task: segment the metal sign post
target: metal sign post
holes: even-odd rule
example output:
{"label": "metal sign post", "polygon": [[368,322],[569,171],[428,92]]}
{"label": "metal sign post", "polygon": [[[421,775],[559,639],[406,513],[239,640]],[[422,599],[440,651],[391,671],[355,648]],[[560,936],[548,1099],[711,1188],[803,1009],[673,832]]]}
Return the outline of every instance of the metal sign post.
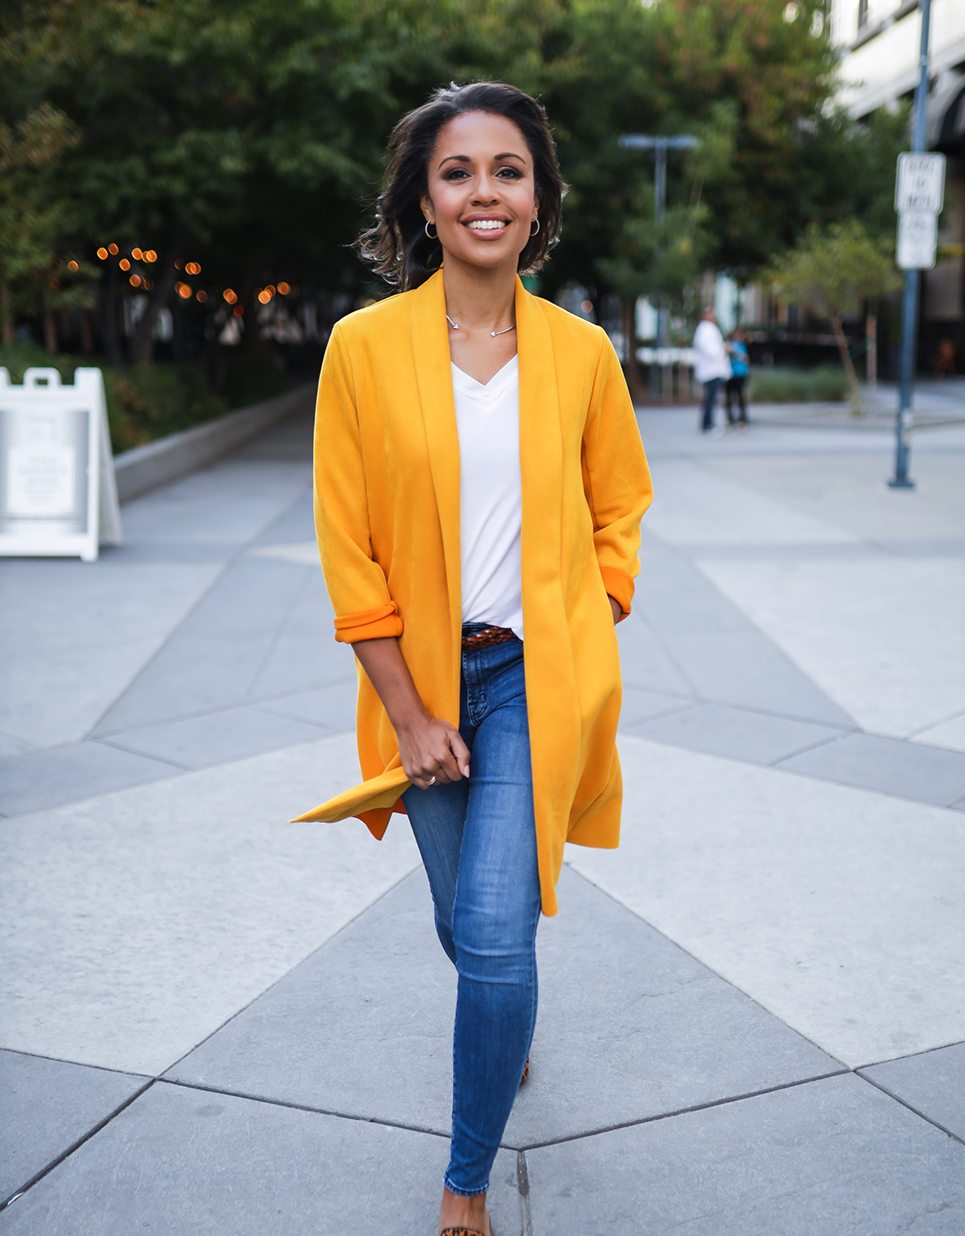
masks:
{"label": "metal sign post", "polygon": [[52,368],[28,368],[21,386],[10,384],[8,370],[0,367],[0,556],[78,556],[85,561],[95,561],[100,542],[121,543],[120,517],[107,422],[102,372],[96,368],[77,368],[73,385],[62,385],[59,372]]}
{"label": "metal sign post", "polygon": [[[622,149],[640,149],[653,150],[655,157],[655,223],[659,226],[663,221],[665,214],[666,188],[666,162],[668,149],[690,149],[698,145],[698,139],[692,135],[656,136],[637,134],[620,136],[619,144]],[[658,304],[657,331],[657,348],[664,348],[667,343],[667,311],[662,304]],[[651,394],[656,396],[656,368],[651,365]],[[633,347],[635,342],[632,337],[628,342],[628,347]]]}
{"label": "metal sign post", "polygon": [[929,30],[931,0],[920,0],[921,28],[919,79],[914,96],[912,152],[899,155],[896,183],[895,207],[899,214],[897,253],[898,266],[906,270],[902,320],[899,405],[896,423],[895,475],[888,483],[891,488],[911,489],[915,483],[907,477],[913,415],[911,409],[917,342],[921,270],[934,266],[937,235],[937,217],[942,208],[945,168],[944,155],[924,154],[928,88]]}

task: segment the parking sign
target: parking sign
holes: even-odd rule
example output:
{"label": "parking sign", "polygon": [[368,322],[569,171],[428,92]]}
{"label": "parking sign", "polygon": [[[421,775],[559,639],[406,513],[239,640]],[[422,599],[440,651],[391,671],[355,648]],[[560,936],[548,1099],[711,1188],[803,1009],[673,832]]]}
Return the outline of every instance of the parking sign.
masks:
{"label": "parking sign", "polygon": [[895,201],[895,210],[900,213],[910,211],[940,213],[943,207],[946,156],[935,153],[903,153],[898,156]]}
{"label": "parking sign", "polygon": [[899,215],[897,245],[897,265],[903,270],[930,269],[934,267],[936,258],[937,232],[937,213],[930,211],[904,210]]}

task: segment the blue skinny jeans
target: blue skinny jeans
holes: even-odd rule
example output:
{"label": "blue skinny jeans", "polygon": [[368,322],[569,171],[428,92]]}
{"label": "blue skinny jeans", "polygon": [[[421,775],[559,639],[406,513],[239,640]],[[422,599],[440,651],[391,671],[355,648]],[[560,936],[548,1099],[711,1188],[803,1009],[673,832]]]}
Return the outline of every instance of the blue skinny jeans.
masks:
{"label": "blue skinny jeans", "polygon": [[462,653],[460,732],[470,751],[470,778],[421,790],[413,786],[402,796],[430,883],[437,935],[459,974],[453,1052],[453,1105],[451,1151],[444,1184],[454,1193],[469,1197],[488,1191],[490,1173],[518,1088],[533,1036],[537,1008],[536,931],[541,913],[522,643],[516,638],[505,643]]}

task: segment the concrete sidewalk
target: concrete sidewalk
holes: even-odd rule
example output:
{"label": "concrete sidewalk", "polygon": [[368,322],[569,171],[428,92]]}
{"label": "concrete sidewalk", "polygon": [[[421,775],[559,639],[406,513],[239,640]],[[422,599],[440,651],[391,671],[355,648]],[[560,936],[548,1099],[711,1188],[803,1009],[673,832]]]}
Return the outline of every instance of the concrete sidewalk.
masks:
{"label": "concrete sidewalk", "polygon": [[[965,1231],[965,639],[965,426],[947,425],[915,433],[912,493],[887,490],[892,445],[888,430],[785,418],[766,408],[750,432],[707,441],[696,433],[696,409],[641,412],[658,497],[647,519],[634,614],[619,628],[626,686],[621,744],[626,784],[623,846],[616,852],[571,849],[560,886],[560,915],[540,926],[541,1008],[529,1082],[517,1102],[494,1173],[491,1203],[495,1236],[610,1236],[617,1231],[725,1236],[881,1236]],[[136,1229],[201,1236],[433,1234],[448,1131],[454,977],[433,936],[428,890],[402,818],[377,845],[360,824],[288,825],[287,819],[356,780],[353,654],[335,643],[310,523],[310,411],[306,409],[222,462],[125,507],[126,544],[92,564],[34,559],[0,564],[5,654],[0,698],[2,915],[0,1203],[0,1232],[37,1236],[120,1236]]]}

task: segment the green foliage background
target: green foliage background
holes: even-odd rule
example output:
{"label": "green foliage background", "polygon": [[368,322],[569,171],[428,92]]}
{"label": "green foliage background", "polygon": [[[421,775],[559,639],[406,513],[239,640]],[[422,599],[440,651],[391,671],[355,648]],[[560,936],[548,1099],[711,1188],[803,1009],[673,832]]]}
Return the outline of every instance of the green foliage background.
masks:
{"label": "green foliage background", "polygon": [[[705,269],[727,270],[742,282],[797,240],[807,226],[860,216],[872,234],[890,233],[894,157],[903,140],[908,118],[883,114],[860,127],[832,107],[836,59],[825,24],[823,0],[543,0],[6,0],[0,19],[0,201],[0,292],[15,313],[90,296],[90,263],[99,244],[151,246],[159,255],[154,289],[126,359],[148,361],[156,313],[171,300],[176,260],[198,260],[211,287],[231,286],[250,310],[255,288],[285,278],[304,293],[380,294],[350,248],[361,226],[371,221],[386,139],[398,117],[443,83],[484,78],[508,80],[539,96],[547,108],[570,191],[565,204],[563,236],[541,278],[545,296],[572,280],[628,300],[642,294],[676,296]],[[620,150],[617,137],[624,132],[692,133],[700,139],[695,151],[670,155],[667,216],[659,233],[654,224],[653,162],[641,152]],[[114,263],[95,263],[111,298],[131,294]],[[45,159],[28,168],[23,134],[38,131]],[[109,330],[104,345],[115,364],[126,358]]]}

